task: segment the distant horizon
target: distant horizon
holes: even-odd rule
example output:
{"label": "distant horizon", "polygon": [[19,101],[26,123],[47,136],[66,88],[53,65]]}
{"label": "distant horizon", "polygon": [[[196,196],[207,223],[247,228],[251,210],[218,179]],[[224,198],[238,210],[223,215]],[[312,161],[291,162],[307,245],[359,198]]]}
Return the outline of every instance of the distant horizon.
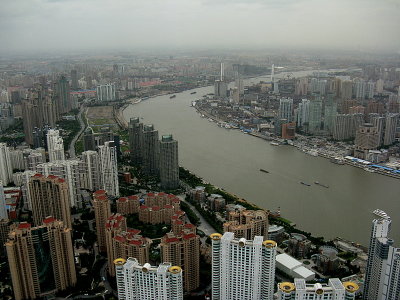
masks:
{"label": "distant horizon", "polygon": [[202,49],[276,49],[287,51],[294,49],[315,49],[312,51],[358,51],[366,53],[400,54],[400,2],[395,0],[338,0],[334,1],[324,0],[175,0],[168,1],[156,0],[140,1],[108,0],[3,0],[0,15],[0,53],[5,54],[46,52],[74,52],[103,50],[108,51],[118,49],[130,51],[153,49],[181,49],[185,50]]}

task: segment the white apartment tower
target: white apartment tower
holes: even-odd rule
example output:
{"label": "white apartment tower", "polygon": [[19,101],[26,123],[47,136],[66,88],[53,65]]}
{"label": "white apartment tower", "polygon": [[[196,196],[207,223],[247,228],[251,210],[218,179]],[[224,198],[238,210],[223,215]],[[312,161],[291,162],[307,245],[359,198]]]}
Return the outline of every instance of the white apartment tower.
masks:
{"label": "white apartment tower", "polygon": [[108,83],[110,84],[100,85],[96,87],[97,100],[100,101],[112,101],[116,100],[116,91],[115,84],[113,83]]}
{"label": "white apartment tower", "polygon": [[323,285],[319,283],[313,284],[306,284],[305,279],[294,279],[294,283],[288,282],[283,282],[278,284],[278,300],[355,300],[355,295],[359,288],[358,285],[352,282],[346,282],[342,283],[338,278],[330,278],[328,283]]}
{"label": "white apartment tower", "polygon": [[297,124],[299,127],[303,127],[306,122],[308,125],[309,119],[309,114],[310,112],[309,108],[310,100],[306,99],[302,99],[302,102],[300,103],[299,104],[297,112]]}
{"label": "white apartment tower", "polygon": [[49,158],[49,162],[60,161],[65,160],[64,150],[64,146],[62,137],[59,136],[59,130],[50,129],[47,133],[47,141]]}
{"label": "white apartment tower", "polygon": [[12,177],[13,171],[10,157],[10,153],[9,148],[8,148],[6,143],[0,143],[0,181],[2,181],[3,185],[7,185],[12,181]]}
{"label": "white apartment tower", "polygon": [[289,98],[282,98],[281,100],[280,98],[279,115],[279,119],[286,119],[288,123],[289,122],[292,122],[293,118],[293,99]]}
{"label": "white apartment tower", "polygon": [[99,155],[100,159],[101,181],[103,185],[103,189],[106,190],[107,194],[112,196],[119,197],[118,171],[117,162],[117,155],[116,148],[113,141],[109,141],[104,143],[104,145],[98,147]]}
{"label": "white apartment tower", "polygon": [[275,272],[276,242],[269,240],[264,241],[262,236],[255,236],[253,240],[247,240],[244,238],[236,239],[233,232],[227,232],[223,235],[216,233],[211,235],[212,243],[212,300],[240,300],[244,299],[251,300],[266,300],[273,299],[274,284]]}
{"label": "white apartment tower", "polygon": [[378,209],[373,212],[378,217],[372,221],[372,227],[367,264],[364,287],[363,300],[398,300],[400,296],[400,249],[392,246],[394,241],[388,238],[391,225],[391,218],[384,212]]}
{"label": "white apartment tower", "polygon": [[99,155],[96,151],[92,151],[90,150],[88,151],[84,151],[81,156],[84,166],[86,174],[86,177],[84,183],[84,188],[94,191],[102,188],[102,183],[101,179],[102,179],[100,168],[101,170],[100,159]]}
{"label": "white apartment tower", "polygon": [[123,300],[183,300],[182,269],[177,266],[173,266],[169,263],[162,263],[157,267],[147,263],[141,266],[136,258],[128,258],[127,260],[119,258],[114,261],[116,269],[116,276],[118,295],[118,299]]}

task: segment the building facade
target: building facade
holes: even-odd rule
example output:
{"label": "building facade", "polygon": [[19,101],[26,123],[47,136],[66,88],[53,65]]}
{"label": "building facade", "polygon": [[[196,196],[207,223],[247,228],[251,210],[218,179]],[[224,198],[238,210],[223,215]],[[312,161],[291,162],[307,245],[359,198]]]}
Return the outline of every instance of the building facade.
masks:
{"label": "building facade", "polygon": [[138,260],[134,258],[128,258],[127,260],[123,259],[117,259],[114,261],[116,270],[116,274],[118,295],[118,299],[123,300],[152,300],[156,299],[161,300],[183,300],[182,269],[177,266],[173,266],[169,263],[163,263],[158,266],[152,266],[148,263],[143,265],[139,264]]}
{"label": "building facade", "polygon": [[111,209],[110,202],[108,198],[105,190],[99,190],[93,193],[93,206],[95,214],[96,227],[97,241],[99,248],[101,252],[107,252],[106,231],[106,223],[108,219],[111,215]]}
{"label": "building facade", "polygon": [[173,139],[172,135],[163,135],[160,142],[160,176],[161,186],[165,189],[177,189],[179,186],[179,171],[178,148],[178,142]]}
{"label": "building facade", "polygon": [[213,234],[210,236],[212,240],[212,300],[240,300],[244,299],[253,300],[268,300],[273,299],[274,291],[276,246],[276,242],[269,240],[264,240],[262,236],[257,236],[252,240],[247,240],[244,238],[237,239],[232,232],[227,232],[222,236],[219,234]]}

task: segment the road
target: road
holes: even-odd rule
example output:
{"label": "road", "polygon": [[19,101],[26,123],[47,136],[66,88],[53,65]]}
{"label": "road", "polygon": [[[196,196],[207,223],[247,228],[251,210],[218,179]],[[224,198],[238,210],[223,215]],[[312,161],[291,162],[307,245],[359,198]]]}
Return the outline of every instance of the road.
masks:
{"label": "road", "polygon": [[81,116],[84,111],[85,115],[87,112],[87,108],[83,106],[82,106],[77,116],[77,118],[80,124],[81,129],[80,130],[75,136],[72,140],[70,145],[69,148],[69,154],[71,159],[75,158],[76,157],[75,148],[75,144],[77,140],[86,128],[86,124],[83,121]]}
{"label": "road", "polygon": [[201,222],[198,228],[206,234],[206,236],[208,236],[216,232],[216,231],[203,217],[193,205],[187,201],[185,201],[185,197],[186,196],[182,195],[177,196],[181,199],[181,201],[186,203],[199,218]]}
{"label": "road", "polygon": [[[100,271],[100,275],[105,288],[107,290],[111,292],[112,292],[115,297],[118,297],[117,291],[116,291],[113,289],[108,281],[107,276],[107,269],[108,265],[106,261],[105,263],[102,267]],[[105,280],[102,279],[104,278]]]}

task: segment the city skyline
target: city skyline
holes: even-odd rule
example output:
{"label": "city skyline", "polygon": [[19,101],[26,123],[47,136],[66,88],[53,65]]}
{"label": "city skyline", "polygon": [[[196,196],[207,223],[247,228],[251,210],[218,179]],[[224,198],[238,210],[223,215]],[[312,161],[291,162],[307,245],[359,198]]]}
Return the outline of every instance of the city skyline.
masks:
{"label": "city skyline", "polygon": [[400,53],[400,42],[395,37],[400,26],[399,14],[400,4],[393,0],[343,1],[292,0],[280,1],[273,0],[265,1],[255,0],[249,1],[239,0],[231,1],[221,0],[217,1],[201,0],[189,1],[175,0],[166,2],[162,1],[88,1],[62,0],[13,1],[7,0],[3,2],[0,23],[0,37],[3,41],[0,53],[34,51],[65,51],[109,49],[149,49],[153,48],[172,49],[226,49],[233,48],[244,49],[281,48],[294,47],[300,49],[313,49],[346,50]]}

